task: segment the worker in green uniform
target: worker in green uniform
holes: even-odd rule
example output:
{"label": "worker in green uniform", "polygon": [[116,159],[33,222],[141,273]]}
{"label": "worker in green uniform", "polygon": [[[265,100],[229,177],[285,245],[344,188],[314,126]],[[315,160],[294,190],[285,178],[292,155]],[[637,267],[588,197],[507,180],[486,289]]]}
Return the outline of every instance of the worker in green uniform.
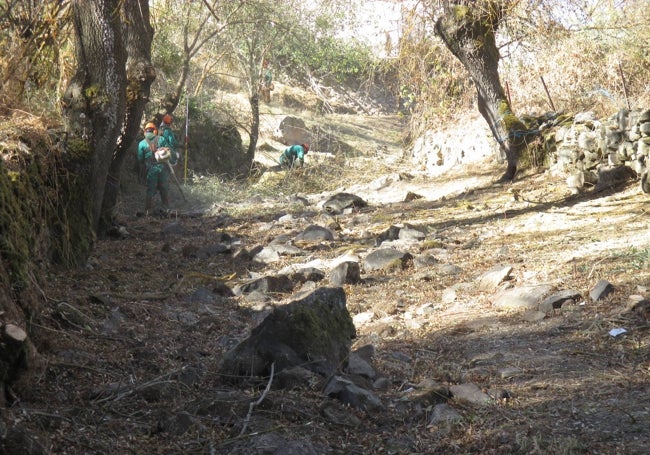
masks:
{"label": "worker in green uniform", "polygon": [[145,178],[147,189],[146,188],[145,211],[152,211],[154,197],[159,191],[161,199],[161,209],[165,212],[169,210],[169,189],[170,173],[169,164],[175,164],[177,160],[177,156],[172,150],[172,146],[167,138],[158,134],[157,129],[153,123],[146,123],[144,130],[145,138],[139,142],[137,153],[137,159],[140,166],[141,173]]}
{"label": "worker in green uniform", "polygon": [[262,96],[263,101],[267,103],[271,103],[271,91],[274,91],[273,77],[267,61],[264,61],[263,66],[263,72],[262,79],[259,85],[259,90]]}
{"label": "worker in green uniform", "polygon": [[178,147],[178,142],[172,128],[173,117],[169,114],[165,114],[162,119],[162,121],[159,129],[160,135],[166,139],[168,144],[172,151],[177,155],[176,161],[180,155]]}
{"label": "worker in green uniform", "polygon": [[279,159],[280,165],[286,168],[292,168],[295,166],[304,166],[304,156],[308,153],[309,149],[309,144],[304,143],[299,145],[298,144],[290,146],[284,150]]}

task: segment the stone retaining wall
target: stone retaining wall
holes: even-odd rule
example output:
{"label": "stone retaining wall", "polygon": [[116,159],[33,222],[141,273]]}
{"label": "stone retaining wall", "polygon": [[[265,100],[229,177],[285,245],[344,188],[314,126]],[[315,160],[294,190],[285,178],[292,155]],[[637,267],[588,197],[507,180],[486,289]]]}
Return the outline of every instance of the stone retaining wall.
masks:
{"label": "stone retaining wall", "polygon": [[628,170],[632,169],[639,177],[645,173],[650,155],[650,110],[634,110],[630,111],[623,109],[606,120],[597,120],[592,112],[585,112],[575,115],[572,122],[566,120],[545,135],[548,153],[547,158],[550,171],[556,175],[566,175],[569,187],[578,190],[587,185],[598,185],[603,183],[603,172],[625,166],[629,167],[621,175],[629,176],[635,174]]}

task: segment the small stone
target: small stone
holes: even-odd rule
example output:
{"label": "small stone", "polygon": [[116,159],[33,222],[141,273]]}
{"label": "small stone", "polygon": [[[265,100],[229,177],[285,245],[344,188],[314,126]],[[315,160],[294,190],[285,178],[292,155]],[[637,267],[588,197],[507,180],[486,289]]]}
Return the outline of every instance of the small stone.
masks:
{"label": "small stone", "polygon": [[546,313],[541,311],[529,310],[531,311],[526,311],[522,316],[523,320],[530,323],[534,323],[539,322],[546,318]]}
{"label": "small stone", "polygon": [[413,257],[408,253],[390,248],[383,248],[374,251],[365,258],[364,267],[367,271],[379,270],[394,267],[396,263],[400,268],[404,268],[407,260],[411,259]]}
{"label": "small stone", "polygon": [[441,403],[434,406],[431,416],[429,420],[429,425],[436,425],[442,423],[448,423],[461,421],[462,417],[459,412],[450,406],[444,403]]}
{"label": "small stone", "polygon": [[454,399],[457,400],[465,401],[476,404],[485,404],[489,403],[491,399],[490,396],[485,393],[475,384],[471,383],[462,384],[451,386],[450,390]]}
{"label": "small stone", "polygon": [[497,266],[489,270],[479,277],[478,282],[479,289],[485,291],[492,291],[496,289],[499,285],[502,282],[508,278],[513,269],[514,268],[508,265],[506,266]]}
{"label": "small stone", "polygon": [[503,309],[522,310],[537,310],[545,294],[547,294],[551,289],[551,285],[537,285],[535,286],[524,286],[503,291],[497,295],[493,304],[495,307]]}
{"label": "small stone", "polygon": [[409,191],[406,195],[404,199],[404,202],[409,202],[414,200],[421,199],[424,197],[416,193]]}
{"label": "small stone", "polygon": [[580,292],[573,290],[566,290],[551,295],[542,301],[539,306],[539,311],[546,313],[555,309],[561,308],[563,304],[570,302],[574,302],[581,298]]}
{"label": "small stone", "polygon": [[504,379],[508,379],[519,375],[522,373],[522,369],[515,367],[505,367],[507,368],[500,369],[498,373],[499,373],[500,378]]}
{"label": "small stone", "polygon": [[614,287],[611,283],[606,280],[600,280],[592,289],[589,294],[590,298],[594,301],[598,301],[603,299],[607,296],[614,291]]}
{"label": "small stone", "polygon": [[342,286],[345,284],[355,284],[360,282],[361,280],[359,263],[355,261],[345,261],[340,263],[331,270],[329,276],[329,281],[332,286]]}
{"label": "small stone", "polygon": [[316,225],[310,225],[301,233],[296,237],[296,240],[300,240],[310,242],[330,241],[334,240],[334,234],[330,229]]}

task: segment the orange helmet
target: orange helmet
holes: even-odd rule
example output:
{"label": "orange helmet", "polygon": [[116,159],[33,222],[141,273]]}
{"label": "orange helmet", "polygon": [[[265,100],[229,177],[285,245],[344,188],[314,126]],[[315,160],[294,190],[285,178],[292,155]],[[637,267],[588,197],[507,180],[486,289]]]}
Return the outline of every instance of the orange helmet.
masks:
{"label": "orange helmet", "polygon": [[167,124],[171,124],[173,119],[171,115],[169,114],[165,114],[162,119],[163,123]]}
{"label": "orange helmet", "polygon": [[150,122],[146,124],[144,128],[145,131],[149,129],[153,129],[155,133],[156,131],[157,133],[157,129],[154,123]]}

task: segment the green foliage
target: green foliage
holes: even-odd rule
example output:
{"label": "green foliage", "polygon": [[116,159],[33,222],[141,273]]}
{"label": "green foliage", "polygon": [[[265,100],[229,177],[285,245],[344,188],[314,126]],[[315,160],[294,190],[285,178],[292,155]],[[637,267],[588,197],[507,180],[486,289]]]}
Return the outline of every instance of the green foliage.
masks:
{"label": "green foliage", "polygon": [[641,270],[647,269],[647,268],[650,263],[650,248],[639,249],[634,247],[629,249],[629,251],[622,253],[621,256],[629,261],[629,264],[632,269]]}
{"label": "green foliage", "polygon": [[25,107],[36,112],[53,111],[57,106],[56,93],[60,79],[67,69],[65,65],[66,42],[69,37],[70,24],[69,17],[69,2],[62,2],[58,0],[44,0],[40,1],[26,1],[0,2],[0,103],[10,107]]}
{"label": "green foliage", "polygon": [[173,29],[165,28],[157,29],[154,38],[152,45],[153,50],[152,55],[153,64],[159,72],[170,77],[175,76],[181,63],[180,58],[182,54],[182,49],[172,38]]}
{"label": "green foliage", "polygon": [[305,69],[309,70],[314,76],[322,78],[327,77],[333,77],[338,83],[355,85],[361,80],[369,77],[373,68],[377,65],[377,61],[368,47],[356,41],[349,41],[329,36],[317,38],[313,34],[302,33],[299,41],[288,40],[284,42],[281,48],[276,51],[276,58],[283,66],[285,71],[291,76],[299,80],[304,79]]}

